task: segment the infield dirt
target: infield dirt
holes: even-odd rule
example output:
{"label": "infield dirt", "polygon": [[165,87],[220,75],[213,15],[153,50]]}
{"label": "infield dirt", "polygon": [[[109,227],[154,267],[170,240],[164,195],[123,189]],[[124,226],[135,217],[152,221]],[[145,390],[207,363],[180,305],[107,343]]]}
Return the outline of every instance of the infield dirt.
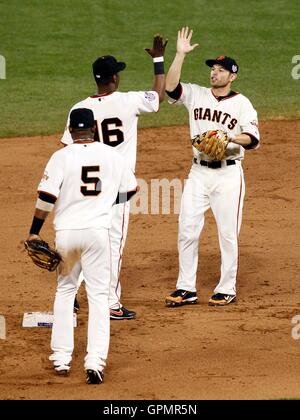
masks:
{"label": "infield dirt", "polygon": [[[21,328],[23,313],[31,311],[51,311],[55,292],[55,274],[42,271],[33,265],[24,251],[21,241],[25,239],[30,226],[36,198],[35,190],[48,158],[59,146],[59,136],[1,139],[1,277],[1,292],[0,313],[7,318],[7,340],[0,340],[0,399],[161,399],[260,399],[300,397],[299,368],[300,340],[292,339],[292,318],[300,313],[299,296],[300,167],[299,154],[300,121],[266,121],[261,123],[262,145],[258,151],[247,151],[243,165],[246,179],[246,195],[240,239],[240,261],[237,304],[222,308],[210,308],[207,303],[218,280],[220,261],[216,225],[209,211],[200,243],[200,262],[198,270],[198,285],[199,304],[178,308],[165,308],[164,297],[175,288],[178,268],[177,249],[177,214],[131,215],[121,274],[123,293],[122,302],[129,308],[137,311],[137,320],[111,322],[111,342],[105,381],[101,386],[86,386],[83,365],[86,344],[87,302],[84,287],[79,292],[80,309],[75,336],[75,349],[71,375],[67,378],[56,377],[48,360],[51,330],[46,328]],[[191,162],[191,150],[188,140],[188,127],[164,127],[139,130],[138,160],[136,175],[150,183],[151,179],[186,179]],[[52,243],[54,236],[50,219],[42,230],[43,238]]]}

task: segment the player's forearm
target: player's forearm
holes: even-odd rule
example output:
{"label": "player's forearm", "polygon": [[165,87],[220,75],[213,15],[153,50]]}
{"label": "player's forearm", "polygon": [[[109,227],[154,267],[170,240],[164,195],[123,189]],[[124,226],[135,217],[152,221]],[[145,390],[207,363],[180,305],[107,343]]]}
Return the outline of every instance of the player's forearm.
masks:
{"label": "player's forearm", "polygon": [[248,146],[250,145],[252,141],[250,136],[246,134],[242,134],[234,136],[230,139],[230,142],[243,146]]}
{"label": "player's forearm", "polygon": [[46,211],[36,208],[35,210],[34,217],[44,220],[46,220],[46,219],[49,214],[49,213],[50,212]]}
{"label": "player's forearm", "polygon": [[46,219],[49,213],[49,212],[36,208],[35,211],[31,226],[29,231],[29,235],[27,239],[28,240],[36,239],[39,238],[39,234]]}
{"label": "player's forearm", "polygon": [[153,90],[157,92],[159,96],[159,102],[161,102],[164,100],[165,94],[165,74],[157,74],[159,75],[155,75],[153,87]]}
{"label": "player's forearm", "polygon": [[177,86],[180,80],[183,63],[185,58],[185,54],[183,53],[176,53],[175,57],[170,67],[166,77],[166,90],[170,92],[172,92]]}
{"label": "player's forearm", "polygon": [[33,236],[39,236],[39,233],[48,215],[53,209],[56,201],[56,197],[46,193],[40,191],[37,201],[34,215],[30,229],[29,234],[30,235],[28,239],[34,239]]}

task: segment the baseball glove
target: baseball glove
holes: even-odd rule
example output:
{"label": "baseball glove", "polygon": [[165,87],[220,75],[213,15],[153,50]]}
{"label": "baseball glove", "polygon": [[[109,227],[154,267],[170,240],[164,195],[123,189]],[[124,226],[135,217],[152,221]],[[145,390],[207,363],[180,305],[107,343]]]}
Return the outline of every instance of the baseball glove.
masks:
{"label": "baseball glove", "polygon": [[223,160],[227,146],[229,142],[229,138],[228,134],[224,131],[220,130],[208,130],[202,134],[197,136],[192,139],[192,145],[199,151],[209,156],[215,160]]}
{"label": "baseball glove", "polygon": [[59,253],[50,247],[47,242],[37,239],[29,240],[24,242],[25,247],[28,253],[34,264],[44,269],[51,271],[55,270],[62,259]]}

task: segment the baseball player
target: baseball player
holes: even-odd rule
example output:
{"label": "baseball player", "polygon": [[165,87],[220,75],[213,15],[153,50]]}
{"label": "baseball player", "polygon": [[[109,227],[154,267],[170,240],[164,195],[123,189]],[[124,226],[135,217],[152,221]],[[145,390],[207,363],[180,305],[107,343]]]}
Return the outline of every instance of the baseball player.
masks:
{"label": "baseball player", "polygon": [[[145,50],[153,57],[154,67],[154,82],[152,91],[117,92],[120,79],[120,72],[124,70],[127,65],[123,62],[118,62],[115,57],[107,55],[99,58],[93,63],[93,73],[97,86],[97,93],[74,105],[72,110],[81,107],[90,108],[94,113],[96,124],[95,140],[113,147],[124,156],[131,169],[135,171],[137,144],[137,128],[138,118],[141,113],[158,112],[160,102],[164,100],[165,86],[164,63],[164,53],[167,41],[163,42],[162,36],[156,35],[153,41],[153,47]],[[123,252],[127,234],[130,207],[128,202],[114,206],[112,224],[109,235],[111,247],[112,276],[109,296],[110,318],[118,320],[135,318],[136,313],[125,308],[120,302],[121,288],[119,278]],[[61,140],[64,145],[72,143],[70,133],[66,130]],[[83,278],[82,274],[78,284],[80,284]],[[74,307],[76,309],[77,301]]]}
{"label": "baseball player", "polygon": [[258,148],[260,138],[258,128],[257,113],[248,99],[240,93],[232,90],[232,83],[236,80],[238,72],[238,66],[235,60],[226,56],[220,56],[215,59],[206,60],[206,64],[210,67],[210,88],[203,87],[196,84],[180,83],[181,71],[185,56],[196,48],[198,44],[190,45],[193,31],[184,26],[178,33],[177,46],[177,51],[166,78],[166,88],[170,103],[186,106],[189,114],[190,132],[191,138],[210,130],[221,129],[229,135],[229,143],[223,160],[213,160],[193,147],[193,158],[191,170],[183,192],[179,222],[178,246],[179,254],[179,274],[175,291],[165,298],[167,306],[176,306],[197,303],[196,282],[196,277],[198,262],[198,247],[199,237],[204,225],[204,216],[206,211],[211,208],[217,224],[221,256],[221,269],[220,278],[212,296],[209,300],[209,304],[215,306],[222,306],[235,302],[236,298],[236,284],[238,265],[238,236],[241,226],[244,195],[244,177],[241,163],[244,157],[244,150]]}
{"label": "baseball player", "polygon": [[47,164],[43,177],[38,187],[38,197],[34,216],[28,239],[40,239],[39,233],[46,217],[54,209],[54,226],[56,233],[56,247],[63,260],[59,267],[54,308],[54,319],[51,342],[52,354],[49,359],[53,362],[55,371],[65,374],[69,372],[74,345],[73,314],[73,304],[77,288],[78,277],[82,269],[84,275],[89,306],[87,352],[85,359],[86,380],[88,384],[102,383],[109,346],[109,334],[110,328],[108,299],[110,279],[110,257],[109,230],[111,226],[112,210],[113,204],[126,201],[136,192],[137,188],[135,176],[125,163],[125,159],[116,151],[104,144],[94,142],[95,125],[93,112],[89,109],[75,109],[70,113],[69,130],[73,140],[71,145],[54,153]]}

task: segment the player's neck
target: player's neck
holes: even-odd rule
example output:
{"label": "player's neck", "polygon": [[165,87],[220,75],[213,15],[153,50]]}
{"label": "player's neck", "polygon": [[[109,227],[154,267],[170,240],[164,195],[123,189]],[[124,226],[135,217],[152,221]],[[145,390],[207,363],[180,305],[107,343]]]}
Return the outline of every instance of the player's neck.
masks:
{"label": "player's neck", "polygon": [[109,84],[107,85],[98,85],[98,95],[107,95],[112,93],[116,91],[117,89],[115,85],[113,84]]}
{"label": "player's neck", "polygon": [[75,144],[91,143],[94,142],[94,139],[77,139],[73,141]]}
{"label": "player's neck", "polygon": [[90,133],[86,134],[80,134],[74,135],[72,136],[74,144],[75,143],[89,143],[94,141],[94,139],[91,135]]}
{"label": "player's neck", "polygon": [[213,88],[212,89],[212,93],[217,97],[222,96],[227,96],[231,91],[231,86],[225,86],[227,87]]}

